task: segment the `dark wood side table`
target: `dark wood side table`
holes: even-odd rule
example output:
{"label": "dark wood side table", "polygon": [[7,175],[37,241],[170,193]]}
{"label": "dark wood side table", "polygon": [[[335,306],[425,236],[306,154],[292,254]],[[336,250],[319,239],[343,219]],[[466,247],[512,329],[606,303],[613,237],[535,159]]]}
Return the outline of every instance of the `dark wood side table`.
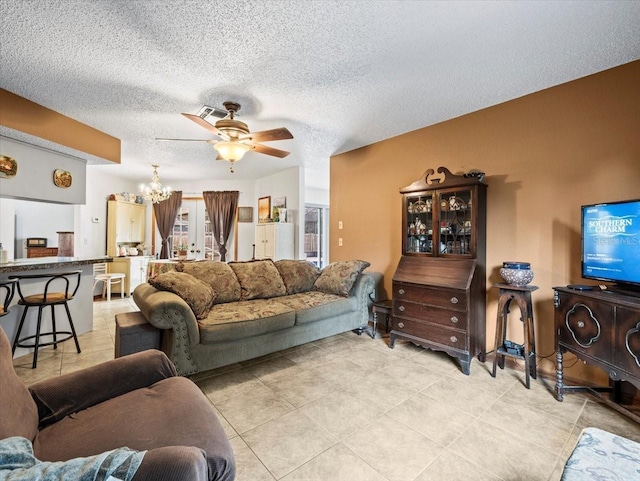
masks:
{"label": "dark wood side table", "polygon": [[378,318],[377,317],[378,313],[381,313],[385,315],[385,332],[389,334],[390,326],[390,319],[392,311],[392,300],[383,300],[374,302],[372,306],[373,320],[373,336],[375,336]]}
{"label": "dark wood side table", "polygon": [[[530,285],[521,287],[498,283],[494,287],[499,289],[498,302],[498,308],[495,343],[495,354],[493,364],[492,376],[496,377],[496,365],[503,369],[505,356],[524,360],[526,376],[526,388],[530,389],[530,377],[537,378],[535,339],[533,313],[531,295],[539,287]],[[507,316],[510,312],[509,308],[512,301],[515,301],[520,310],[524,334],[524,345],[515,344],[506,339],[506,332]]]}

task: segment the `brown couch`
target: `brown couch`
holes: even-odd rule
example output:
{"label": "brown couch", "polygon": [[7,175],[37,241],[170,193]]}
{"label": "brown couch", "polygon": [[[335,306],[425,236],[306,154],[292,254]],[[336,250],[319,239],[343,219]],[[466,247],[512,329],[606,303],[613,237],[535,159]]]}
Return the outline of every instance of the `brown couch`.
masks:
{"label": "brown couch", "polygon": [[235,477],[235,463],[232,449],[209,401],[192,381],[176,375],[175,367],[162,352],[153,350],[133,354],[65,375],[48,379],[26,388],[13,369],[10,343],[4,331],[0,328],[0,440],[21,437],[32,441],[34,457],[41,461],[67,461],[97,455],[117,448],[126,447],[138,451],[147,451],[132,481],[188,481],[213,480],[232,481]]}

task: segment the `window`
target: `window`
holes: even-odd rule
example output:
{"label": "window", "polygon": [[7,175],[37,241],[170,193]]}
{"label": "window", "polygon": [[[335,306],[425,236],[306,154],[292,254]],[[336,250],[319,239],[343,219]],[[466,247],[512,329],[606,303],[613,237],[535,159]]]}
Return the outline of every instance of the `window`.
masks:
{"label": "window", "polygon": [[321,206],[305,205],[305,212],[304,239],[304,252],[306,260],[313,263],[320,268],[324,267],[328,262],[328,239],[327,230],[329,209]]}

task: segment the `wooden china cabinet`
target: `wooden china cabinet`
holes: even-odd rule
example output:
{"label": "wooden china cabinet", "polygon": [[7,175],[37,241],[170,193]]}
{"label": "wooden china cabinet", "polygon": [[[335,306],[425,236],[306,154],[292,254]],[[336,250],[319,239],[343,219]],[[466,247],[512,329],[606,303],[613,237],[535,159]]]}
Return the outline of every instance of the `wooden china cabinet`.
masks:
{"label": "wooden china cabinet", "polygon": [[427,170],[417,181],[402,189],[402,256],[393,277],[392,324],[390,347],[394,347],[395,339],[402,338],[430,349],[444,352],[459,359],[463,373],[470,374],[470,361],[476,355],[480,361],[485,362],[486,350],[486,186],[482,181],[485,174],[475,172],[456,176],[444,167]]}

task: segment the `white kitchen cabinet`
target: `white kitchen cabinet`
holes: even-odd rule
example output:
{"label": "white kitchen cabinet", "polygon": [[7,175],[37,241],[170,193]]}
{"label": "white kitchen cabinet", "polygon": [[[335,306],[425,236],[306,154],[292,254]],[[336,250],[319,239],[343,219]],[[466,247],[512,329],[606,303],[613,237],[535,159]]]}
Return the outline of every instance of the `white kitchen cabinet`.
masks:
{"label": "white kitchen cabinet", "polygon": [[138,244],[145,242],[146,206],[143,204],[139,204],[114,200],[108,201],[107,222],[107,255],[116,256],[119,254],[118,249],[119,244],[126,244],[126,247],[133,247]]}
{"label": "white kitchen cabinet", "polygon": [[[121,273],[125,274],[124,287],[125,296],[130,296],[134,289],[141,283],[146,282],[148,264],[152,256],[131,256],[129,257],[114,257],[113,262],[108,264],[110,273]],[[121,284],[112,286],[112,293],[121,293]]]}
{"label": "white kitchen cabinet", "polygon": [[294,259],[294,223],[266,223],[256,225],[255,248],[255,259],[270,259],[274,260],[287,259]]}

